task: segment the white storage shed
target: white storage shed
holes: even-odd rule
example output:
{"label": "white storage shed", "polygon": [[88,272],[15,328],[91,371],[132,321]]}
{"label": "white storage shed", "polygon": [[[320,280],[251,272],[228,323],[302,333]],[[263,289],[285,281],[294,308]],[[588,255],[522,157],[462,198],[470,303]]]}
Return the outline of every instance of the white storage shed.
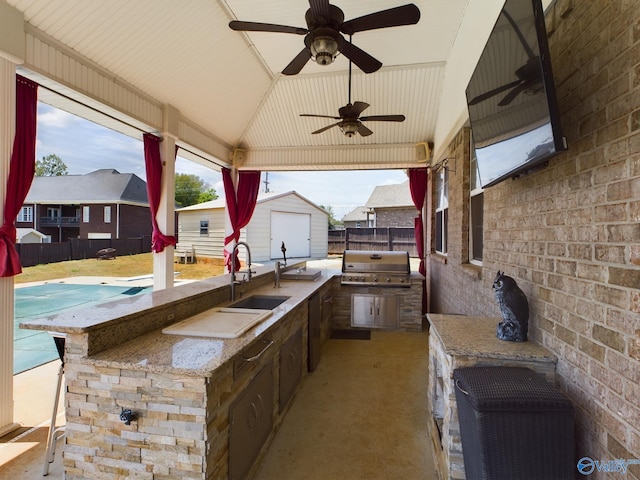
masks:
{"label": "white storage shed", "polygon": [[[251,248],[252,262],[262,262],[282,259],[281,245],[285,244],[287,258],[325,258],[328,253],[328,213],[323,209],[294,191],[284,193],[260,193],[250,222],[241,232],[241,240],[247,242]],[[178,243],[194,246],[197,260],[205,258],[222,262],[225,221],[225,201],[222,197],[215,200],[178,209]],[[245,250],[240,248],[240,259],[245,261]]]}

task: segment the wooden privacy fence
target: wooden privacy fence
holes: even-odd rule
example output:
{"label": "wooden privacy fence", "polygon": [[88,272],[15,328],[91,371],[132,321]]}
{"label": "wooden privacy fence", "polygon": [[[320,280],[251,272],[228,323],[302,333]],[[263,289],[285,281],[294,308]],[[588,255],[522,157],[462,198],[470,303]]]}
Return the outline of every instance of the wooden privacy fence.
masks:
{"label": "wooden privacy fence", "polygon": [[414,229],[410,227],[384,227],[380,228],[349,228],[341,230],[328,230],[328,254],[341,254],[345,250],[399,251],[408,251],[411,257],[418,257]]}
{"label": "wooden privacy fence", "polygon": [[21,263],[23,267],[60,262],[64,261],[97,258],[97,252],[104,249],[113,248],[116,256],[131,255],[151,252],[151,236],[124,239],[72,239],[68,242],[52,243],[32,243],[16,244],[16,248],[20,256]]}

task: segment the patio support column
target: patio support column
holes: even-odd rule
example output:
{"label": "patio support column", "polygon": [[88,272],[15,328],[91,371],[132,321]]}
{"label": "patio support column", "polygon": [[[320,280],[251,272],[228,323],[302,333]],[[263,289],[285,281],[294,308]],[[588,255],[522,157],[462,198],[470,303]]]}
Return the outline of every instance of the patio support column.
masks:
{"label": "patio support column", "polygon": [[[164,111],[162,139],[160,152],[163,165],[162,184],[162,193],[156,217],[160,231],[167,235],[173,235],[175,231],[175,173],[176,141],[178,137],[179,119],[179,111],[170,105],[165,105]],[[174,246],[167,246],[162,252],[153,254],[154,262],[153,266],[154,278],[154,291],[174,287]]]}
{"label": "patio support column", "polygon": [[[24,34],[24,18],[22,14],[4,2],[0,2],[0,30],[3,34],[0,38],[0,224],[2,224],[6,192],[6,188],[15,133],[16,101],[16,65],[23,62],[25,41]],[[20,427],[13,420],[13,374],[14,336],[13,332],[14,314],[14,277],[0,277],[0,437]]]}

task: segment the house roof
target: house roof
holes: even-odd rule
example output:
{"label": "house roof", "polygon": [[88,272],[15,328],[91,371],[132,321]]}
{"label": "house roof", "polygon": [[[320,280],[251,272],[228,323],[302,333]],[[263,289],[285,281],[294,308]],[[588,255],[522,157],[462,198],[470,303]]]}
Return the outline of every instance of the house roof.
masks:
{"label": "house roof", "polygon": [[148,206],[146,183],[133,173],[121,173],[114,169],[102,169],[83,175],[44,176],[35,177],[24,203],[43,204],[81,204],[104,203],[122,203]]}
{"label": "house roof", "polygon": [[367,219],[367,213],[370,209],[364,206],[359,206],[354,209],[341,218],[343,222],[347,222],[366,221]]}
{"label": "house roof", "polygon": [[[283,193],[267,192],[269,193],[261,192],[258,195],[257,204],[269,202],[287,196],[292,195],[297,197],[315,208],[328,215],[328,212],[295,191],[291,191]],[[192,211],[212,209],[222,209],[226,206],[226,201],[223,195],[214,200],[184,207],[176,210],[178,212]]]}
{"label": "house roof", "polygon": [[376,186],[366,203],[366,207],[375,209],[401,207],[413,207],[413,203],[409,187],[409,183],[408,180],[402,184],[384,185]]}

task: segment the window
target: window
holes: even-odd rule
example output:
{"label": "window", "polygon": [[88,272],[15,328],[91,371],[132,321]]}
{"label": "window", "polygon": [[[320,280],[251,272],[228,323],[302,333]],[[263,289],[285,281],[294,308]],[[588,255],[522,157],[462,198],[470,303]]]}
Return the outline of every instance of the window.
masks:
{"label": "window", "polygon": [[20,211],[18,215],[17,220],[19,222],[33,222],[33,207],[29,206],[25,207],[23,206]]}
{"label": "window", "polygon": [[471,139],[470,157],[470,206],[469,239],[470,243],[469,248],[469,262],[479,264],[482,262],[483,248],[483,189],[481,185],[475,152],[473,145],[473,139]]}
{"label": "window", "polygon": [[104,223],[111,223],[111,206],[105,206],[104,209]]}
{"label": "window", "polygon": [[209,231],[209,221],[207,220],[201,220],[200,223],[200,235],[208,235]]}
{"label": "window", "polygon": [[88,206],[83,206],[82,209],[82,219],[83,223],[89,223],[90,213],[90,207]]}
{"label": "window", "polygon": [[61,212],[60,208],[48,207],[47,210],[47,217],[50,219],[56,219],[60,218],[60,214]]}
{"label": "window", "polygon": [[444,166],[436,175],[436,210],[435,237],[436,251],[443,254],[447,253],[447,241],[448,219],[448,169]]}

